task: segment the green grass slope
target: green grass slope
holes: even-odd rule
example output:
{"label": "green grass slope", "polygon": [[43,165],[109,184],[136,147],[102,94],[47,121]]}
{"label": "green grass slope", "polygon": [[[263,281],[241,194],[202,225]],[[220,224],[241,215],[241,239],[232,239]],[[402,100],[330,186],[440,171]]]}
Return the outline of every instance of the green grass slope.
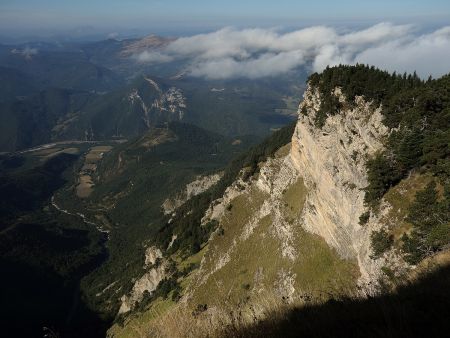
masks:
{"label": "green grass slope", "polygon": [[[232,140],[191,125],[173,122],[159,128],[152,129],[144,135],[126,143],[119,145],[106,155],[96,171],[93,191],[89,198],[80,201],[71,189],[61,192],[56,198],[71,210],[78,210],[101,222],[105,228],[110,230],[108,245],[110,255],[108,261],[83,281],[83,290],[91,302],[92,307],[110,314],[116,313],[120,296],[132,286],[132,280],[142,274],[145,247],[153,243],[165,224],[166,217],[163,213],[162,205],[166,198],[171,197],[199,175],[209,174],[222,169],[231,158],[241,153],[249,144],[249,140],[242,139],[240,144],[234,144]],[[115,287],[95,296],[114,281]]]}

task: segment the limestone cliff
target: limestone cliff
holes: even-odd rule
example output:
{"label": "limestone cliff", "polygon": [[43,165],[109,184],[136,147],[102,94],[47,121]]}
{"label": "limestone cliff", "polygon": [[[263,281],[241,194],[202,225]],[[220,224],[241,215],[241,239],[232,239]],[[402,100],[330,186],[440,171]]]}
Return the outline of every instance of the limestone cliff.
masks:
{"label": "limestone cliff", "polygon": [[[196,301],[212,302],[202,294],[206,288],[220,300],[220,294],[228,299],[242,293],[228,278],[236,268],[246,272],[241,275],[243,285],[251,285],[249,294],[259,294],[261,290],[281,295],[290,301],[315,288],[336,288],[344,292],[351,292],[351,280],[357,276],[358,292],[362,295],[373,293],[376,289],[382,266],[397,259],[392,251],[377,259],[371,258],[372,253],[370,236],[374,230],[378,230],[384,226],[381,220],[391,208],[384,200],[379,213],[373,213],[366,224],[360,226],[359,217],[368,210],[364,203],[364,188],[368,185],[366,161],[378,151],[383,150],[383,139],[389,135],[389,130],[383,123],[382,107],[366,101],[363,97],[356,97],[353,103],[348,101],[339,88],[334,88],[333,95],[340,101],[342,108],[338,114],[328,116],[323,127],[315,126],[315,116],[320,110],[322,99],[318,90],[310,85],[299,108],[299,117],[291,144],[264,163],[260,163],[259,174],[248,181],[238,180],[228,188],[224,196],[212,204],[203,221],[217,220],[220,231],[212,236],[198,272],[192,279],[186,295]],[[324,240],[337,255],[333,260],[337,266],[339,259],[349,265],[334,270],[334,275],[329,277],[333,285],[321,282],[323,270],[331,271],[331,267],[323,262],[324,251],[304,251],[312,243],[318,245],[317,239]],[[348,277],[347,282],[339,284],[343,274]],[[354,262],[359,271],[355,274],[351,267]],[[309,273],[310,280],[304,280],[304,273]],[[308,269],[316,263],[314,274]],[[308,237],[307,232],[320,237]],[[246,251],[251,249],[258,257]]]}
{"label": "limestone cliff", "polygon": [[260,165],[259,173],[246,180],[244,174],[230,186],[222,197],[212,203],[203,220],[205,224],[213,220],[218,223],[218,229],[212,235],[203,251],[199,269],[190,276],[184,299],[187,304],[208,304],[211,313],[223,310],[224,305],[232,311],[239,309],[248,315],[253,311],[255,315],[261,311],[257,309],[262,299],[282,299],[287,303],[296,303],[310,298],[323,299],[332,294],[336,296],[356,293],[356,281],[360,274],[354,257],[342,257],[320,237],[304,231],[301,217],[307,193],[301,173],[296,167],[290,154],[290,145],[286,145]]}
{"label": "limestone cliff", "polygon": [[157,265],[157,261],[163,258],[161,251],[155,247],[150,247],[146,249],[145,256],[145,264],[144,269],[147,270],[141,277],[134,281],[133,287],[129,294],[126,294],[121,297],[121,305],[118,314],[126,313],[133,309],[135,305],[144,299],[144,293],[147,292],[150,294],[154,292],[160,283],[166,276],[167,263],[164,259]]}
{"label": "limestone cliff", "polygon": [[[383,122],[382,107],[366,101],[363,97],[356,97],[354,102],[349,103],[339,87],[334,90],[333,95],[337,97],[343,108],[338,114],[328,117],[323,127],[319,128],[315,126],[314,119],[320,108],[321,98],[318,90],[310,86],[304,94],[304,99],[299,108],[299,119],[292,140],[292,145],[290,154],[294,164],[302,176],[309,191],[302,216],[302,225],[306,230],[319,235],[343,257],[357,259],[361,274],[360,284],[366,286],[376,280],[383,260],[373,260],[370,256],[370,233],[381,227],[380,216],[372,216],[368,223],[362,226],[359,223],[359,216],[368,210],[364,203],[364,189],[368,184],[365,162],[372,155],[383,148],[383,139],[390,132]],[[381,215],[389,207],[385,204],[381,211]]]}
{"label": "limestone cliff", "polygon": [[204,176],[198,175],[195,180],[187,184],[185,188],[181,191],[177,193],[174,197],[166,199],[162,205],[162,210],[163,208],[165,214],[171,214],[174,210],[178,208],[184,203],[191,198],[205,191],[218,182],[222,176],[220,172],[219,174],[215,174]]}

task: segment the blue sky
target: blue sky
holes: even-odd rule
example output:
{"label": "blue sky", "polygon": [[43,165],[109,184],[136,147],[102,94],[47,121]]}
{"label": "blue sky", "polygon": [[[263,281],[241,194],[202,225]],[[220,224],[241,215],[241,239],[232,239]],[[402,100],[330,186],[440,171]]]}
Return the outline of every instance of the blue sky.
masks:
{"label": "blue sky", "polygon": [[308,1],[294,0],[130,0],[0,0],[0,34],[8,34],[13,32],[28,33],[49,32],[61,30],[68,30],[84,27],[104,32],[111,31],[151,30],[157,33],[170,32],[179,34],[214,29],[223,26],[304,26],[312,24],[360,24],[384,21],[433,24],[450,23],[450,0],[379,0],[375,1],[355,0],[312,0]]}

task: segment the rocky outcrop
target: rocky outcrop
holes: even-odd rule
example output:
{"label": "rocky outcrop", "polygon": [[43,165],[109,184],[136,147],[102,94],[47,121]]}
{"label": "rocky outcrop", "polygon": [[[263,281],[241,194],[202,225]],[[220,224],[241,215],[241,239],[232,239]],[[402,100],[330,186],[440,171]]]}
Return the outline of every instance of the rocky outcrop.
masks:
{"label": "rocky outcrop", "polygon": [[162,258],[163,257],[162,253],[160,249],[154,246],[150,246],[152,247],[147,248],[145,254],[145,266],[150,266],[154,265],[157,261],[157,260]]}
{"label": "rocky outcrop", "polygon": [[[159,284],[167,275],[167,262],[163,260],[163,256],[161,250],[153,246],[146,249],[145,256],[145,263],[144,268],[148,269],[148,271],[138,279],[134,283],[133,287],[130,293],[121,297],[121,305],[118,313],[120,314],[128,312],[133,309],[136,304],[143,300],[145,292],[152,293],[155,291]],[[160,260],[160,264],[156,264]]]}
{"label": "rocky outcrop", "polygon": [[163,91],[159,85],[153,80],[145,76],[145,81],[157,92],[157,96],[150,105],[146,98],[138,88],[133,88],[128,95],[127,99],[130,103],[130,111],[134,110],[136,104],[142,113],[142,118],[147,128],[151,127],[156,117],[164,117],[169,120],[177,120],[181,121],[183,119],[187,106],[185,97],[180,89],[175,87],[170,87],[167,91]]}
{"label": "rocky outcrop", "polygon": [[167,112],[174,116],[177,116],[179,120],[182,120],[187,106],[186,103],[186,99],[180,89],[175,87],[171,87],[168,91],[163,94],[160,99],[155,101],[152,105],[152,107],[159,109],[163,112]]}
{"label": "rocky outcrop", "polygon": [[123,295],[120,300],[121,300],[121,305],[118,313],[120,314],[128,312],[133,309],[135,305],[141,301],[144,297],[145,292],[153,293],[156,289],[160,282],[165,278],[166,274],[166,268],[165,264],[162,264],[157,267],[151,269],[135,282],[133,287],[129,295]]}
{"label": "rocky outcrop", "polygon": [[361,272],[361,284],[365,285],[375,280],[382,262],[370,259],[370,233],[380,227],[377,217],[372,216],[368,223],[363,226],[359,225],[359,216],[367,210],[364,204],[364,189],[368,184],[367,173],[365,163],[367,158],[383,148],[382,139],[388,135],[389,131],[382,121],[381,107],[367,101],[362,97],[356,97],[355,102],[349,103],[339,87],[332,92],[339,100],[344,108],[337,114],[327,118],[324,126],[320,128],[315,126],[314,119],[320,108],[321,100],[319,92],[316,88],[309,87],[304,95],[304,99],[299,108],[300,116],[292,140],[291,157],[294,164],[302,176],[309,191],[302,216],[302,224],[305,229],[324,238],[328,244],[335,248],[342,257],[357,259]]}
{"label": "rocky outcrop", "polygon": [[[240,177],[227,189],[222,197],[214,201],[206,213],[202,223],[206,223],[214,219],[221,224],[225,224],[230,211],[230,207],[240,195],[249,203],[244,207],[249,209],[250,215],[246,221],[239,219],[231,222],[235,225],[242,222],[242,226],[238,226],[232,231],[228,225],[224,233],[236,231],[230,246],[226,247],[224,251],[217,249],[214,238],[220,237],[219,230],[213,233],[209,241],[211,248],[202,260],[200,268],[197,272],[193,282],[187,292],[189,298],[194,291],[200,292],[205,284],[209,282],[214,274],[228,265],[233,260],[240,259],[238,254],[239,248],[255,240],[256,232],[260,232],[264,219],[271,218],[270,226],[263,236],[275,242],[280,251],[269,253],[280,257],[287,262],[287,268],[275,267],[274,275],[265,276],[264,268],[259,268],[260,279],[274,280],[273,286],[267,285],[263,287],[268,291],[273,291],[277,294],[291,300],[295,293],[295,275],[291,268],[297,261],[296,239],[295,228],[296,224],[289,220],[284,211],[285,207],[284,194],[298,180],[299,176],[288,154],[278,154],[274,158],[270,158],[261,166],[259,175],[245,181]],[[254,290],[259,287],[256,282]],[[262,241],[257,244],[263,245]]]}
{"label": "rocky outcrop", "polygon": [[[324,269],[332,269],[322,258],[336,256],[336,264],[343,264],[335,272],[343,274],[327,277],[338,281],[345,273],[348,281],[335,289],[334,292],[350,292],[353,296],[359,292],[361,296],[377,292],[381,267],[396,261],[395,253],[390,252],[377,259],[371,258],[371,233],[384,226],[382,219],[389,211],[390,205],[383,200],[378,215],[373,214],[365,225],[359,225],[360,216],[369,210],[364,203],[365,189],[368,184],[366,162],[368,158],[383,149],[383,139],[389,135],[389,130],[383,123],[382,107],[377,106],[361,97],[356,97],[355,102],[349,102],[340,89],[336,88],[333,93],[339,100],[343,108],[337,115],[328,116],[322,129],[315,125],[315,118],[320,109],[322,99],[318,90],[309,86],[299,109],[299,119],[290,145],[280,149],[274,156],[259,164],[259,172],[248,180],[243,181],[242,174],[225,192],[223,196],[213,202],[203,218],[202,224],[214,219],[219,225],[218,230],[210,237],[208,249],[187,290],[185,299],[204,299],[203,290],[217,287],[218,297],[231,297],[235,287],[227,278],[233,266],[238,265],[242,271],[254,271],[252,292],[269,291],[289,302],[298,300],[304,291],[328,286],[321,280]],[[305,252],[301,245],[305,246],[305,241],[312,241],[318,245],[324,240],[333,249],[331,254],[324,254],[324,251]],[[256,251],[263,247],[271,247],[270,255],[260,252],[260,257],[247,258],[249,247]],[[318,280],[306,281],[301,274],[311,270],[316,271]],[[311,235],[306,236],[303,229],[322,238]],[[357,282],[360,287],[351,289]],[[302,268],[309,264],[310,270]]]}
{"label": "rocky outcrop", "polygon": [[174,197],[172,198],[166,199],[162,205],[165,214],[170,214],[188,200],[193,197],[205,191],[218,182],[223,174],[219,173],[206,176],[197,176],[195,180],[187,184],[185,188]]}

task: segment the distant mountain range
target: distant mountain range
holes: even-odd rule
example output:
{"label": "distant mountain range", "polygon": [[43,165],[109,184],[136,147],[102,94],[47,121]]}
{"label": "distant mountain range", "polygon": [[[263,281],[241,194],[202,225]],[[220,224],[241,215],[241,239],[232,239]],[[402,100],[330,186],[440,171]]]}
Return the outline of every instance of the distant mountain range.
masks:
{"label": "distant mountain range", "polygon": [[49,142],[65,140],[102,140],[116,138],[131,138],[142,134],[152,126],[171,121],[184,121],[224,135],[232,136],[243,135],[265,135],[294,119],[296,105],[303,87],[302,78],[306,74],[295,74],[258,80],[205,80],[183,75],[184,61],[170,62],[162,66],[139,62],[134,56],[140,52],[159,49],[167,45],[172,39],[149,36],[142,39],[122,40],[111,40],[81,44],[61,44],[33,43],[16,46],[0,45],[0,151],[13,151]]}

